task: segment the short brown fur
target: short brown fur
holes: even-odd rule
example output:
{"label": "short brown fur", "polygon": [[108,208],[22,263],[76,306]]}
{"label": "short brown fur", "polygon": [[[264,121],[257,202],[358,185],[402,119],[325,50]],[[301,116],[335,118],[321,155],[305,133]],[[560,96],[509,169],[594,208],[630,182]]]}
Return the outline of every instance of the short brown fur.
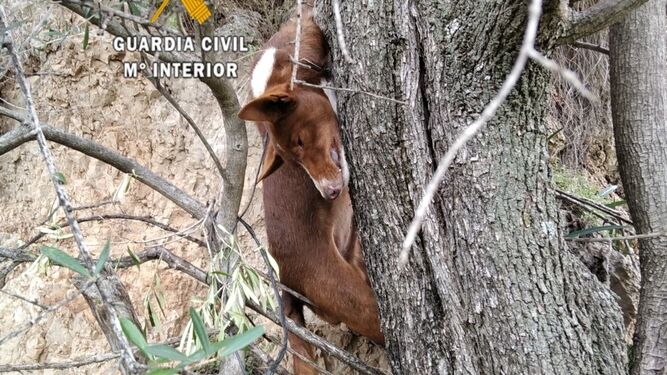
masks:
{"label": "short brown fur", "polygon": [[[274,70],[263,94],[246,105],[239,114],[240,118],[256,121],[261,133],[269,136],[262,175],[265,220],[270,252],[279,265],[281,282],[307,297],[314,304],[307,306],[325,320],[333,324],[344,322],[350,329],[383,345],[384,337],[381,331],[377,303],[368,280],[359,242],[352,220],[352,207],[348,190],[341,171],[342,146],[336,116],[327,97],[321,89],[295,85],[293,91],[289,90],[292,66],[291,57],[296,24],[292,20],[267,42],[265,48],[276,47]],[[303,17],[300,58],[318,67],[325,67],[328,50],[321,32],[308,10]],[[303,308],[305,304],[288,293],[283,293],[286,316],[304,326]],[[299,66],[297,78],[318,85],[324,76],[321,69],[312,69]],[[313,347],[290,333],[290,344],[293,349],[310,359],[314,358]],[[316,374],[315,370],[295,357],[294,362],[295,374]],[[330,181],[333,190],[315,186],[318,180]],[[340,191],[333,194],[340,184]]]}

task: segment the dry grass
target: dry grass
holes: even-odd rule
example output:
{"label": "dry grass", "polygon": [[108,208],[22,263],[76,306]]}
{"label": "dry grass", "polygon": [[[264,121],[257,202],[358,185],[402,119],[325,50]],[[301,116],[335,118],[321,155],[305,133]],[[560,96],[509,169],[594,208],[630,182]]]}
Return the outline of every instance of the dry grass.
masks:
{"label": "dry grass", "polygon": [[[603,175],[607,179],[616,180],[615,161],[610,106],[608,56],[599,52],[563,45],[555,50],[552,57],[561,65],[577,73],[588,89],[600,99],[598,103],[593,103],[579,95],[576,90],[558,75],[554,75],[552,80],[553,88],[550,100],[550,124],[554,132],[562,129],[557,136],[552,139],[551,146],[556,163],[570,169],[584,169],[593,174]],[[607,35],[606,31],[588,37],[581,41],[606,47]],[[587,0],[578,3],[574,6],[584,9],[594,4],[595,0]]]}

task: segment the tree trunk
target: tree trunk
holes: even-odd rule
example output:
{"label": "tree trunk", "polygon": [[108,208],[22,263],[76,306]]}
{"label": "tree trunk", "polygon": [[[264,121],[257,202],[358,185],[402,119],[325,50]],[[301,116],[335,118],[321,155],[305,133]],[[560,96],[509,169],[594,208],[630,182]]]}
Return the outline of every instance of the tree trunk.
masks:
{"label": "tree trunk", "polygon": [[[667,228],[667,49],[665,7],[665,0],[652,0],[631,13],[621,22],[611,28],[609,36],[610,49],[612,115],[620,173],[632,218],[638,233],[664,232]],[[632,374],[664,374],[667,367],[667,239],[663,237],[639,240],[642,283],[633,359]]]}
{"label": "tree trunk", "polygon": [[[596,280],[567,250],[557,228],[557,212],[550,187],[545,119],[548,78],[546,71],[530,63],[513,92],[489,125],[460,152],[430,209],[406,269],[398,269],[397,260],[404,234],[438,161],[461,130],[473,121],[497,92],[517,56],[527,19],[527,3],[512,1],[493,2],[429,0],[399,1],[373,0],[344,2],[341,10],[348,47],[355,64],[346,64],[337,42],[330,0],[318,2],[318,18],[332,44],[336,86],[364,90],[408,102],[407,106],[361,94],[338,92],[341,127],[352,174],[351,186],[355,212],[371,280],[378,297],[392,367],[395,374],[482,374],[501,373],[616,374],[625,372],[626,359],[621,312],[610,291]],[[548,40],[548,30],[540,30]]]}

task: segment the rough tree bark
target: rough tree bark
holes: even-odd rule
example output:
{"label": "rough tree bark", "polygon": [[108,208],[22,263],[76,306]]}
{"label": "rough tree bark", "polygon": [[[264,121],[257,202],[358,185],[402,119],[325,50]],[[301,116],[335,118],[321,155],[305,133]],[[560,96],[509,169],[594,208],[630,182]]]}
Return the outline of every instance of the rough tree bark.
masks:
{"label": "rough tree bark", "polygon": [[[318,16],[332,46],[336,86],[361,89],[409,102],[402,105],[360,94],[338,93],[341,126],[352,173],[351,186],[355,212],[370,277],[378,298],[394,374],[479,373],[624,374],[626,363],[622,316],[611,292],[601,284],[567,250],[557,229],[557,212],[550,189],[545,116],[549,76],[542,68],[530,63],[509,98],[483,132],[472,140],[458,155],[429,212],[406,269],[397,268],[399,248],[422,193],[439,160],[462,129],[473,121],[497,92],[517,56],[527,19],[527,3],[514,1],[493,2],[428,0],[400,1],[383,0],[345,1],[341,8],[347,44],[355,64],[346,63],[337,44],[330,0],[318,2]],[[541,25],[545,46],[557,39],[558,22]]]}
{"label": "rough tree bark", "polygon": [[[622,22],[611,28],[609,35],[612,111],[615,139],[621,176],[632,218],[638,233],[660,232],[667,230],[667,48],[665,8],[665,0],[652,0],[629,14]],[[665,332],[667,325],[667,237],[658,237],[639,240],[642,281],[632,369],[632,374],[664,374],[667,367],[667,336]]]}

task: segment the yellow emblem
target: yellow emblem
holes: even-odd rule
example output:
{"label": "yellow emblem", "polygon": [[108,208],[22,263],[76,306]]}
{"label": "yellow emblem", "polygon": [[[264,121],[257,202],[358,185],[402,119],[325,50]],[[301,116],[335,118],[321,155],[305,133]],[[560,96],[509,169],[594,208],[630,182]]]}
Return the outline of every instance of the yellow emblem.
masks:
{"label": "yellow emblem", "polygon": [[[203,24],[211,15],[210,11],[203,0],[181,0],[186,10],[190,16],[200,24]],[[168,4],[170,0],[163,0],[160,6],[150,20],[151,23],[155,23],[164,10]]]}

